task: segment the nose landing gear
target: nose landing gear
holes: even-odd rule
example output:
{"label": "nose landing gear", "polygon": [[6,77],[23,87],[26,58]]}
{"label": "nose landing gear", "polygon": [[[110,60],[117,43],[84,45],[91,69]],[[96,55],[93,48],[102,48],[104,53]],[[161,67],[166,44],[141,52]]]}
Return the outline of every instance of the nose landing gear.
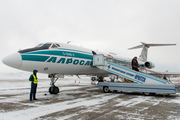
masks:
{"label": "nose landing gear", "polygon": [[55,83],[58,79],[58,77],[55,81],[55,74],[51,74],[50,76],[49,74],[49,78],[51,78],[51,87],[49,89],[49,93],[52,94],[58,94],[59,93],[59,89],[56,85],[55,87]]}

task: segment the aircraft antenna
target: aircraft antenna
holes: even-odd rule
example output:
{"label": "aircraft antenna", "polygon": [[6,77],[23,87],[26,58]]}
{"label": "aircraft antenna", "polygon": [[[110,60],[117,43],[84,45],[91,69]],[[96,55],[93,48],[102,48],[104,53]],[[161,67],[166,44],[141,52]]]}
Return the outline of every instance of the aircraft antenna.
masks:
{"label": "aircraft antenna", "polygon": [[67,44],[68,44],[72,41],[68,41]]}

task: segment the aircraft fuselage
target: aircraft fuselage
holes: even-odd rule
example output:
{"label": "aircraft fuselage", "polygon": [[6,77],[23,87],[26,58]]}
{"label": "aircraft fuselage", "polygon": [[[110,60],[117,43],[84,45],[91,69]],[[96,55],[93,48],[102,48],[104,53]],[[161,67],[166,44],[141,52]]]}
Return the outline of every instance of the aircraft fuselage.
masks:
{"label": "aircraft fuselage", "polygon": [[51,43],[48,49],[41,49],[34,47],[36,48],[27,49],[18,51],[18,52],[8,56],[3,59],[3,63],[11,67],[26,71],[31,71],[31,72],[35,69],[37,69],[39,73],[40,73],[55,74],[53,73],[68,75],[82,75],[109,74],[106,72],[101,70],[94,67],[92,67],[93,54],[92,50],[67,44],[60,43],[58,47],[53,48],[53,45],[57,45],[52,43]]}

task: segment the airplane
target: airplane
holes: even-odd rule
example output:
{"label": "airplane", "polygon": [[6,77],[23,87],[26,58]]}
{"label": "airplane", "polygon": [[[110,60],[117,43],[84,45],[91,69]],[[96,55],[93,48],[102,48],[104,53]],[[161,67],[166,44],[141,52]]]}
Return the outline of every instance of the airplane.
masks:
{"label": "airplane", "polygon": [[[132,59],[115,56],[105,53],[85,48],[72,45],[71,44],[47,42],[48,43],[42,43],[32,48],[24,49],[14,53],[2,59],[2,62],[8,66],[18,69],[32,72],[35,68],[40,73],[46,73],[51,80],[51,85],[49,89],[49,93],[51,94],[55,94],[59,93],[59,89],[55,84],[58,78],[64,78],[64,75],[95,75],[98,77],[99,81],[103,81],[104,77],[108,77],[108,76],[112,75],[112,73],[102,70],[94,66],[92,66],[93,64],[93,55],[103,54],[105,56],[112,57],[118,60],[120,60],[129,64],[131,64]],[[148,61],[147,62],[147,58],[148,48],[154,46],[162,46],[177,45],[175,44],[149,44],[142,42],[141,43],[143,44],[129,49],[133,49],[142,48],[142,50],[141,54],[138,58],[139,67],[151,69],[155,67],[155,66],[152,62]],[[54,79],[57,78],[56,80]]]}

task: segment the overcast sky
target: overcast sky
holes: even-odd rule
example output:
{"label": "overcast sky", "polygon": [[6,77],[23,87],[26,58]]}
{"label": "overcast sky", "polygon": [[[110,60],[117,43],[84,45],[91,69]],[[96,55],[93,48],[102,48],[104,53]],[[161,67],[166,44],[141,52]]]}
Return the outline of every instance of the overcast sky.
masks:
{"label": "overcast sky", "polygon": [[[42,42],[60,42],[66,43],[70,40],[72,44],[84,47],[109,53],[109,52],[113,52],[120,56],[131,58],[140,55],[141,49],[133,50],[126,50],[129,48],[140,44],[140,42],[151,43],[176,43],[176,46],[158,47],[153,47],[148,50],[148,60],[153,62],[156,66],[153,70],[164,71],[180,72],[180,6],[180,0],[0,0],[0,38],[1,44],[0,59],[21,49],[33,47]],[[1,71],[14,71],[15,69],[9,67],[0,62]]]}

